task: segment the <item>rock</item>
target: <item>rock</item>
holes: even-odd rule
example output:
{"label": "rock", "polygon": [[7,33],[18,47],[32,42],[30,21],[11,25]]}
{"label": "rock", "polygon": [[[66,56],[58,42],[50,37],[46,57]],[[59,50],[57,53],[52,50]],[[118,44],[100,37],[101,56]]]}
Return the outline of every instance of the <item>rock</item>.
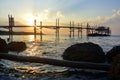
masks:
{"label": "rock", "polygon": [[114,55],[112,65],[109,72],[109,77],[111,77],[111,80],[120,80],[120,54],[119,54],[115,56]]}
{"label": "rock", "polygon": [[25,43],[26,42],[12,42],[8,43],[9,52],[10,51],[14,51],[19,52],[24,51],[27,47]]}
{"label": "rock", "polygon": [[17,80],[19,78],[15,78],[7,75],[0,75],[0,80]]}
{"label": "rock", "polygon": [[79,43],[71,46],[67,48],[64,52],[62,56],[64,60],[79,61],[94,62],[99,63],[100,62],[104,62],[105,60],[105,54],[100,46],[96,44],[88,42],[89,43]]}
{"label": "rock", "polygon": [[107,52],[106,57],[108,62],[111,63],[113,61],[113,57],[114,57],[119,54],[120,54],[120,46],[116,46],[114,47],[109,51]]}
{"label": "rock", "polygon": [[8,48],[7,44],[5,40],[0,38],[0,53],[8,53]]}

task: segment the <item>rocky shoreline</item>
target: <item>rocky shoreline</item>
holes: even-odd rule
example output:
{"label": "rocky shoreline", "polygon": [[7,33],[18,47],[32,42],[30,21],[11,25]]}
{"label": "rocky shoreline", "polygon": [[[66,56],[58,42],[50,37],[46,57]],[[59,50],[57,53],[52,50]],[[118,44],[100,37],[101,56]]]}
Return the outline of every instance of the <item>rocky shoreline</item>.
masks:
{"label": "rocky shoreline", "polygon": [[[119,67],[120,63],[120,46],[116,46],[114,47],[109,51],[105,54],[100,46],[94,43],[89,42],[87,43],[81,43],[75,44],[69,47],[64,51],[63,56],[62,54],[63,59],[67,60],[76,61],[84,61],[88,62],[103,63],[107,62],[108,63],[112,64],[112,65],[109,70],[108,73],[108,77],[111,79],[116,79],[114,80],[120,79],[120,65]],[[7,44],[5,41],[6,40],[0,39],[0,53],[8,53],[8,51],[14,51],[18,52],[23,51],[27,48],[26,44],[23,42],[12,42]]]}
{"label": "rocky shoreline", "polygon": [[27,47],[25,43],[26,42],[14,42],[16,41],[10,42],[7,44],[5,40],[0,38],[0,53],[8,53],[8,51],[12,51],[19,52],[24,51]]}
{"label": "rocky shoreline", "polygon": [[81,43],[75,44],[69,47],[64,51],[63,56],[62,54],[63,59],[67,60],[76,61],[83,61],[88,62],[103,63],[107,63],[105,62],[112,64],[112,65],[109,70],[108,73],[108,77],[111,79],[117,80],[120,79],[120,46],[116,46],[114,47],[109,51],[105,54],[100,46],[96,44],[89,42],[87,43]]}

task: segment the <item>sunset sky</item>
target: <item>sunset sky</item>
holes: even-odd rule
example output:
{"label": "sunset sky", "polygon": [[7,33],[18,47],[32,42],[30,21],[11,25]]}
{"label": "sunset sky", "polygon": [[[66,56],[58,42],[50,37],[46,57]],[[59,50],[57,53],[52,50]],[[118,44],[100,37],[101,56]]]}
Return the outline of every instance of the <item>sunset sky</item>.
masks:
{"label": "sunset sky", "polygon": [[81,23],[85,24],[88,22],[93,25],[102,25],[109,26],[112,30],[112,34],[120,35],[120,0],[0,0],[0,25],[8,25],[8,14],[12,14],[14,16],[15,20],[15,25],[33,25],[33,24],[34,19],[37,19],[38,23],[37,23],[39,26],[39,21],[42,21],[47,24],[45,25],[51,24],[55,25],[55,19],[58,18],[60,19],[61,25],[65,24],[69,24],[69,21],[75,21],[76,25],[78,22]]}

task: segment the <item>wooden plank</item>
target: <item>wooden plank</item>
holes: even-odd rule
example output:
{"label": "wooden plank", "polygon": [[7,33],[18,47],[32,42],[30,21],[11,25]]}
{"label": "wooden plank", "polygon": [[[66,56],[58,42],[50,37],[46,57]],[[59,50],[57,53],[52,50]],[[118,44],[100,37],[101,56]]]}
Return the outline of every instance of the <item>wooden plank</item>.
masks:
{"label": "wooden plank", "polygon": [[44,58],[29,56],[19,56],[10,54],[6,54],[0,53],[0,59],[5,59],[15,61],[24,62],[37,63],[48,64],[58,66],[66,67],[79,68],[88,69],[103,70],[108,71],[111,65],[112,64],[107,64],[97,63],[83,62],[70,61],[64,60],[60,60],[52,59]]}

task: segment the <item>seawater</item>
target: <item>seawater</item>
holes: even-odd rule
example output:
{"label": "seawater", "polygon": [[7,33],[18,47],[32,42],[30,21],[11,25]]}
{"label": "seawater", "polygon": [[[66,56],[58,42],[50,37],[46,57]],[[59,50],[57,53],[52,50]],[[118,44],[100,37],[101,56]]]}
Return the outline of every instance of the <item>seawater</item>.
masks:
{"label": "seawater", "polygon": [[[42,41],[40,41],[40,37],[38,34],[35,42],[34,40],[34,35],[15,35],[13,39],[15,41],[24,41],[27,45],[27,49],[24,51],[19,53],[15,52],[9,52],[9,54],[12,54],[24,56],[33,56],[49,58],[62,60],[62,57],[61,57],[65,49],[70,46],[77,43],[91,42],[95,43],[99,45],[103,48],[103,50],[105,53],[109,51],[109,50],[115,46],[120,44],[120,36],[101,37],[91,37],[87,38],[86,36],[82,36],[82,38],[77,36],[77,35],[73,38],[71,38],[67,35],[60,35],[59,39],[60,40],[56,39],[55,35],[43,35],[43,37]],[[26,62],[22,63],[23,62],[18,62],[6,60],[1,60],[0,63],[5,67],[8,69],[12,70],[10,71],[0,72],[0,80],[4,80],[6,77],[11,80],[23,80],[21,79],[28,80],[74,80],[106,80],[106,78],[97,78],[85,76],[77,75],[79,74],[74,74],[70,76],[66,75],[64,75],[65,71],[69,69],[65,67],[61,67],[50,65],[35,63],[30,63]],[[2,38],[6,40],[7,40],[8,36],[0,36]]]}

